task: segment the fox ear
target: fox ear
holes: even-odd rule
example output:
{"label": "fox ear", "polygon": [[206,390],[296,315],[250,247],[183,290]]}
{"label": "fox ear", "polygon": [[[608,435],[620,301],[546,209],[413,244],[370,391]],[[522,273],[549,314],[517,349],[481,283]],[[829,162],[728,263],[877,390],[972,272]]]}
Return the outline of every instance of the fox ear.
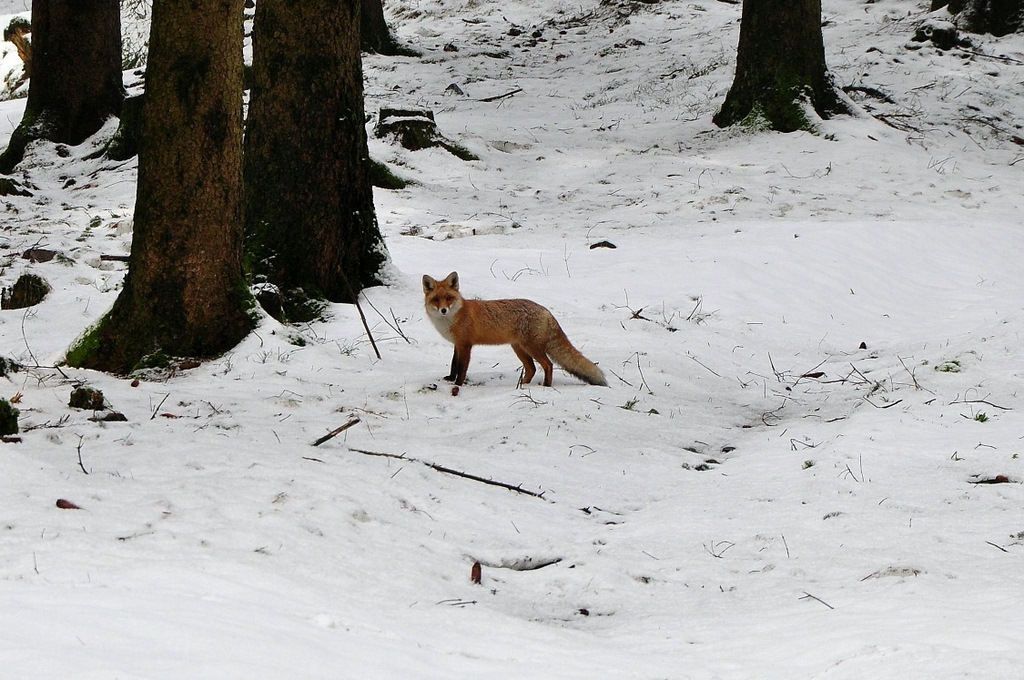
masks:
{"label": "fox ear", "polygon": [[452,271],[444,281],[452,288],[458,291],[459,285],[459,278],[457,272]]}
{"label": "fox ear", "polygon": [[423,289],[425,294],[429,294],[433,289],[438,282],[429,275],[423,275],[422,279],[422,283]]}

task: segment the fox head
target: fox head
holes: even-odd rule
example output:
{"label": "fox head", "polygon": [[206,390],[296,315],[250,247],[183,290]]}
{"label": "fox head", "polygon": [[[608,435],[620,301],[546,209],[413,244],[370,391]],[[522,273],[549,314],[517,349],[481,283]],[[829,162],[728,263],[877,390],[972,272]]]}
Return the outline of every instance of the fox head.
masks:
{"label": "fox head", "polygon": [[463,299],[459,291],[459,280],[457,272],[452,272],[443,281],[438,281],[428,275],[424,275],[422,280],[425,299],[425,307],[428,314],[434,323],[449,321],[461,307]]}

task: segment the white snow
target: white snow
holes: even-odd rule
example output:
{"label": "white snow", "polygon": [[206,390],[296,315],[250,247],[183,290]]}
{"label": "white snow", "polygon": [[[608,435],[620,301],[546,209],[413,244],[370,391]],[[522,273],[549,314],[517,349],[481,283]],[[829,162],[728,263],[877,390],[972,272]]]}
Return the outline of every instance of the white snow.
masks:
{"label": "white snow", "polygon": [[[86,159],[114,130],[115,122],[71,152],[37,143],[15,175],[35,196],[3,199],[0,282],[7,288],[26,270],[47,278],[54,291],[39,307],[0,312],[0,354],[28,366],[0,381],[0,397],[18,399],[22,442],[0,444],[0,667],[4,678],[308,678],[1020,678],[1024,645],[1024,362],[1024,278],[1022,86],[1024,38],[975,36],[974,54],[908,43],[928,3],[826,0],[824,39],[838,84],[877,88],[893,101],[852,95],[897,128],[868,115],[824,122],[819,134],[746,134],[710,123],[732,80],[740,6],[712,1],[639,5],[633,15],[593,0],[498,3],[395,0],[387,8],[401,38],[428,51],[424,59],[365,57],[367,109],[413,104],[433,109],[442,132],[482,157],[468,164],[441,150],[411,152],[371,139],[371,154],[418,183],[403,192],[376,191],[377,214],[391,254],[390,286],[366,290],[363,303],[383,358],[377,361],[352,306],[333,305],[330,320],[290,329],[268,320],[236,349],[197,368],[142,382],[56,366],[71,343],[114,302],[126,266],[100,258],[129,252],[136,164]],[[470,297],[528,297],[552,309],[573,342],[609,375],[610,388],[591,387],[557,371],[554,388],[516,388],[519,364],[509,348],[478,348],[459,396],[444,381],[452,351],[423,314],[420,277],[456,271]],[[78,382],[97,388],[128,422],[98,423],[66,404]],[[0,103],[0,145],[20,119],[24,100]],[[443,473],[427,463],[518,486],[542,498]],[[48,263],[30,263],[20,255],[34,245],[62,253]],[[357,417],[360,423],[316,448],[312,441]],[[475,561],[482,563],[482,585],[469,581]],[[455,82],[467,95],[444,94]]]}

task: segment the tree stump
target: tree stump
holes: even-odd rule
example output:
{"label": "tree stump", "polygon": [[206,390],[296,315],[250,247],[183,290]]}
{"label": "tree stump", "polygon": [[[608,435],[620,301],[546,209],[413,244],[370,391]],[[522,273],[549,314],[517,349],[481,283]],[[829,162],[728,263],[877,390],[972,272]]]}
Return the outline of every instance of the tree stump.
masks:
{"label": "tree stump", "polygon": [[956,27],[951,21],[929,18],[916,28],[912,41],[921,43],[932,42],[938,49],[948,50],[958,46],[970,46],[970,40],[962,37]]}
{"label": "tree stump", "polygon": [[0,309],[24,309],[40,303],[46,296],[50,292],[51,288],[47,282],[36,274],[26,273],[21,275],[15,283],[9,290],[5,290],[0,301]]}
{"label": "tree stump", "polygon": [[19,431],[18,416],[19,418],[19,410],[13,406],[7,399],[0,399],[0,436],[5,436],[16,435]]}
{"label": "tree stump", "polygon": [[478,160],[477,156],[458,144],[447,139],[439,131],[432,111],[428,109],[407,109],[382,107],[378,116],[378,121],[374,131],[375,136],[379,138],[392,137],[404,148],[414,151],[435,147],[443,148],[462,160]]}
{"label": "tree stump", "polygon": [[101,390],[85,386],[79,386],[74,389],[70,396],[68,406],[74,408],[97,411],[105,409],[105,398]]}

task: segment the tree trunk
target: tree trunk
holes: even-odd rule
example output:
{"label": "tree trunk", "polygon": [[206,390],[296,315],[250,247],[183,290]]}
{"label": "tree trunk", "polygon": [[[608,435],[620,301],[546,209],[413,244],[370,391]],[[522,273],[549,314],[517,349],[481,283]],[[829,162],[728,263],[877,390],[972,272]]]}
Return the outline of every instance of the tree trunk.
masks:
{"label": "tree trunk", "polygon": [[71,364],[119,373],[131,372],[145,358],[154,355],[204,357],[219,354],[235,345],[252,327],[250,295],[244,281],[241,262],[242,44],[242,0],[155,0],[144,102],[133,241],[128,272],[123,289],[109,314],[67,357]]}
{"label": "tree trunk", "polygon": [[360,26],[361,48],[365,52],[389,56],[420,56],[417,51],[400,43],[395,37],[385,19],[382,0],[361,0],[361,17]]}
{"label": "tree trunk", "polygon": [[245,185],[246,253],[253,273],[277,286],[286,298],[325,298],[332,301],[351,301],[364,286],[375,284],[386,253],[374,212],[365,124],[359,36],[360,0],[346,0],[312,6],[299,0],[259,0],[254,21],[252,84],[245,145]]}
{"label": "tree trunk", "polygon": [[948,10],[951,14],[958,15],[958,27],[971,33],[989,33],[997,37],[1024,30],[1024,0],[933,0],[931,7],[932,11],[948,6]]}
{"label": "tree trunk", "polygon": [[121,68],[120,6],[118,0],[33,0],[32,5],[32,73],[23,121],[12,135],[8,148],[0,158],[0,172],[9,173],[22,159],[26,145],[36,139],[77,145],[96,132],[110,116],[118,115],[124,96]]}
{"label": "tree trunk", "polygon": [[4,31],[4,40],[15,45],[19,57],[23,63],[23,72],[26,77],[31,77],[31,43],[26,36],[31,34],[31,25],[29,21],[21,17],[14,17]]}
{"label": "tree trunk", "polygon": [[138,154],[141,138],[142,128],[143,94],[139,94],[126,98],[122,105],[118,129],[108,143],[104,153],[108,158],[118,161],[126,160]]}
{"label": "tree trunk", "polygon": [[821,0],[744,0],[743,4],[735,79],[722,108],[714,118],[715,125],[723,127],[746,121],[754,125],[765,124],[777,131],[814,130],[813,115],[826,118],[851,111],[846,99],[835,88],[825,62],[821,23]]}

